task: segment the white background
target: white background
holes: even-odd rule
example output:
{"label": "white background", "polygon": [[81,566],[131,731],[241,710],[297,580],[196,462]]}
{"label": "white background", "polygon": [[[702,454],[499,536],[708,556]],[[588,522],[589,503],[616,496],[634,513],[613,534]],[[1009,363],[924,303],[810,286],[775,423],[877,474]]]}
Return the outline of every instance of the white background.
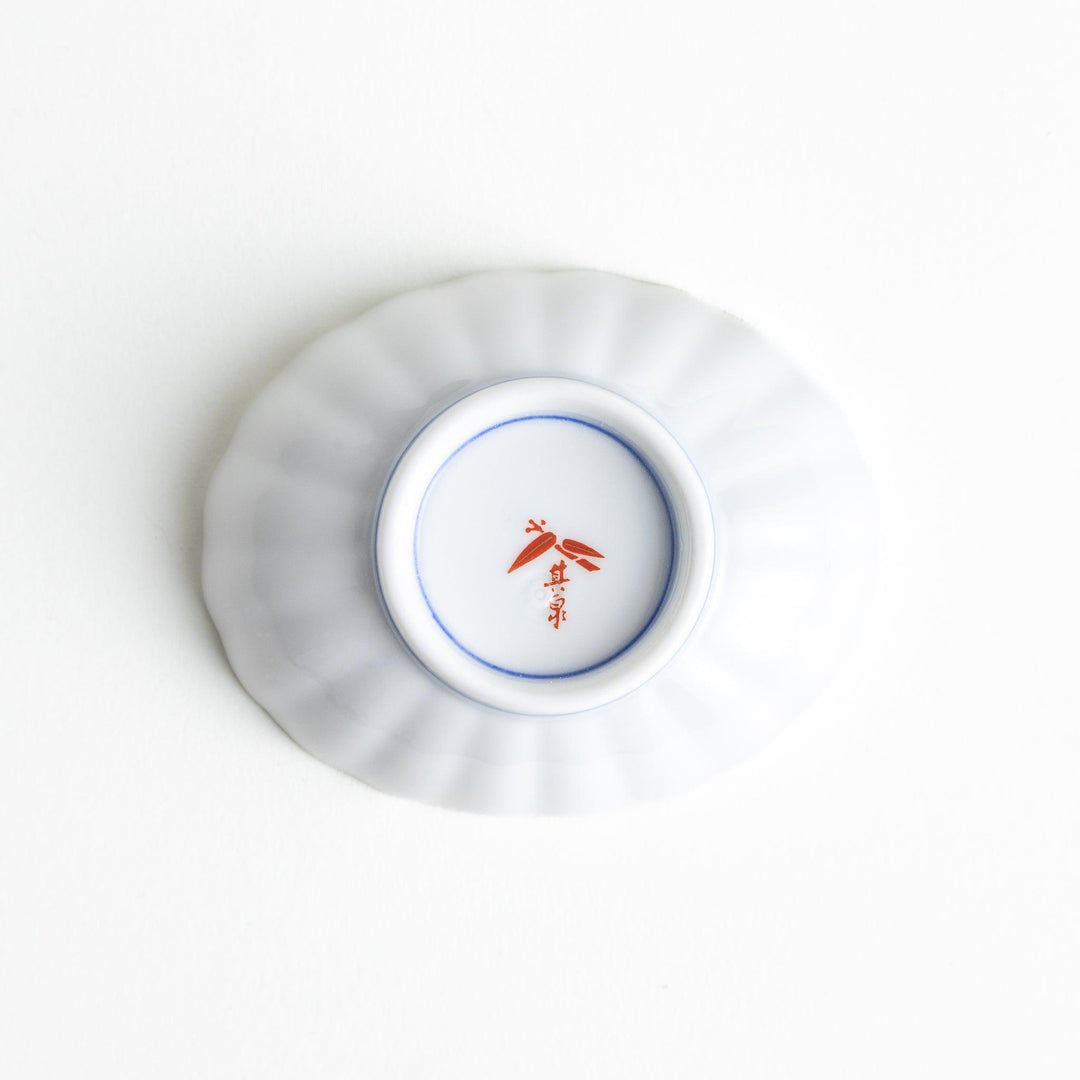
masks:
{"label": "white background", "polygon": [[[1078,325],[1080,24],[1075,3],[635,2],[64,3],[6,4],[0,41],[0,658],[0,1071],[5,1077],[744,1078],[1075,1077],[1080,1069],[1080,818]],[[303,343],[396,290],[491,266],[590,266],[668,282],[745,317],[791,353],[846,408],[877,483],[882,534],[880,595],[864,637],[829,692],[763,756],[679,800],[593,819],[506,821],[442,812],[382,796],[305,756],[246,696],[229,672],[198,592],[200,512],[207,478],[244,406]]]}

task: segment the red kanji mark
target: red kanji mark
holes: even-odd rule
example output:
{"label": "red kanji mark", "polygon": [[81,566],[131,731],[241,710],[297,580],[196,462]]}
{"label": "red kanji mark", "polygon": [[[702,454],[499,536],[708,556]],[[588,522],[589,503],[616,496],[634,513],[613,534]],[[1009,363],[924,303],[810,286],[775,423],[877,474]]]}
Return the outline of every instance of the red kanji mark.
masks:
{"label": "red kanji mark", "polygon": [[549,609],[553,612],[546,619],[553,624],[553,628],[557,630],[562,622],[568,617],[564,611],[565,597],[560,596],[553,599],[549,604]]}
{"label": "red kanji mark", "polygon": [[552,588],[557,586],[561,586],[570,579],[565,576],[566,565],[565,561],[561,561],[550,568],[551,579],[545,583],[545,588]]}
{"label": "red kanji mark", "polygon": [[[574,539],[565,539],[560,542],[554,532],[546,529],[547,521],[542,518],[538,522],[530,517],[525,533],[539,533],[518,555],[506,573],[512,573],[552,548],[589,572],[595,572],[601,569],[592,559],[603,559],[604,555],[592,547]],[[548,606],[552,613],[547,618],[556,630],[566,618],[565,605],[565,585],[570,579],[564,574],[567,567],[565,560],[551,566],[550,579],[543,586],[552,589],[552,598]]]}

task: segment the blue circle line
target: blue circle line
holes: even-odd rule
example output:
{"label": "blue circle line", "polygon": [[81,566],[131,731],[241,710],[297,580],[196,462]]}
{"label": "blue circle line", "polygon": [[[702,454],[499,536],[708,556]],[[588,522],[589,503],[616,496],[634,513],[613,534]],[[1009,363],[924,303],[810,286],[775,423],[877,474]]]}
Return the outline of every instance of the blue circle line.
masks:
{"label": "blue circle line", "polygon": [[[589,673],[613,661],[630,649],[648,632],[665,604],[671,584],[676,560],[676,532],[670,504],[664,486],[649,463],[635,447],[615,432],[597,423],[577,417],[557,414],[532,414],[501,421],[478,432],[452,452],[432,476],[418,509],[413,540],[414,569],[420,591],[434,621],[452,642],[469,657],[488,668],[507,675],[519,678],[543,680],[568,678]],[[556,420],[574,423],[593,429],[617,442],[635,458],[653,482],[661,497],[668,523],[670,556],[667,575],[657,604],[646,623],[631,640],[608,657],[586,667],[563,673],[541,674],[517,671],[491,662],[471,651],[456,638],[438,616],[425,589],[419,567],[418,542],[420,523],[428,495],[439,476],[451,461],[469,445],[490,432],[509,425],[530,420]]]}

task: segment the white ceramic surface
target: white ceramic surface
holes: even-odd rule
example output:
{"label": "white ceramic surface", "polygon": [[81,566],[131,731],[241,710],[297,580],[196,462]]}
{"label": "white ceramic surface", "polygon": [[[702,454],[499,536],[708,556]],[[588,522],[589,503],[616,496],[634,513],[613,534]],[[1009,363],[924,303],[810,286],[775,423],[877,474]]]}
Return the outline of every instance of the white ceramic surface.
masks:
{"label": "white ceramic surface", "polygon": [[413,440],[396,467],[384,496],[376,529],[375,556],[378,584],[394,624],[425,667],[469,698],[509,712],[554,716],[595,708],[629,694],[660,670],[683,645],[699,617],[715,573],[713,516],[701,479],[673,437],[649,414],[614,392],[575,379],[532,377],[507,380],[472,393],[442,413]]}
{"label": "white ceramic surface", "polygon": [[310,345],[249,408],[210,485],[205,521],[204,592],[233,667],[248,690],[296,741],[323,760],[382,789],[443,805],[500,813],[586,811],[669,794],[739,760],[766,743],[812,695],[840,653],[868,590],[874,536],[867,478],[837,408],[746,325],[675,290],[602,273],[505,271],[481,274],[397,296]]}

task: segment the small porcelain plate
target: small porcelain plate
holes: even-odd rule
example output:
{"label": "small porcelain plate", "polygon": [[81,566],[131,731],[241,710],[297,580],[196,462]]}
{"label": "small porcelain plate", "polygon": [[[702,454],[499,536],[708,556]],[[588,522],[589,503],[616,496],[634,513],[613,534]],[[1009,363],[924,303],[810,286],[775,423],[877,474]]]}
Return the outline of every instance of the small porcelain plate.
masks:
{"label": "small porcelain plate", "polygon": [[866,593],[874,545],[867,480],[846,425],[835,407],[746,325],[677,291],[601,272],[504,272],[481,274],[397,296],[310,345],[248,410],[209,488],[205,520],[204,595],[233,667],[246,688],[299,744],[321,759],[381,789],[438,804],[496,813],[588,811],[669,794],[737,761],[764,744],[812,695],[839,654]]}

